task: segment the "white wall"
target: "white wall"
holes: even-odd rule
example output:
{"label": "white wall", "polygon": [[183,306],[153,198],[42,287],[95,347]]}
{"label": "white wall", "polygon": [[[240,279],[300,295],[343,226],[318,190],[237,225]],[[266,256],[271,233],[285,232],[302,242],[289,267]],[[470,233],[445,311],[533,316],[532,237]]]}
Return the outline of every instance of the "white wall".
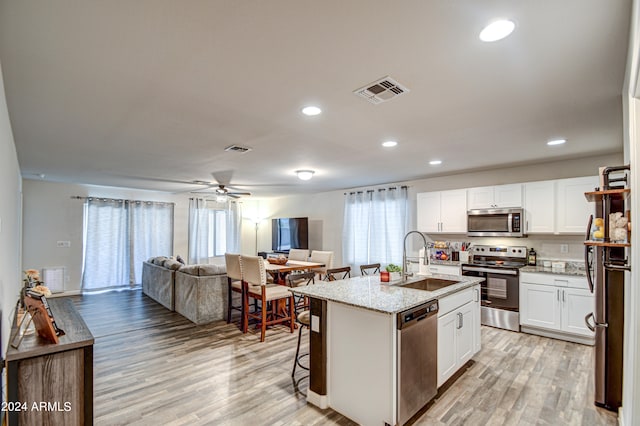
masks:
{"label": "white wall", "polygon": [[[23,183],[24,201],[23,257],[23,269],[29,268],[40,269],[48,267],[65,267],[67,274],[66,292],[76,292],[80,290],[82,266],[83,212],[83,200],[71,199],[71,196],[90,196],[155,201],[174,202],[174,254],[187,258],[188,212],[188,194],[177,195],[161,192],[136,190],[75,184],[55,183],[25,179]],[[56,246],[57,241],[70,241],[70,248],[60,248]]]}
{"label": "white wall", "polygon": [[[190,194],[174,194],[163,192],[99,186],[49,182],[38,180],[25,179],[23,183],[24,201],[22,268],[40,269],[50,267],[66,267],[65,293],[71,294],[79,292],[81,288],[83,221],[83,200],[72,199],[71,196],[86,196],[170,202],[174,202],[174,239],[173,256],[181,255],[186,260],[188,255],[188,210]],[[254,254],[255,229],[253,223],[248,219],[243,221],[243,229],[241,241],[243,254]],[[67,241],[71,243],[69,248],[57,248],[57,241]],[[212,263],[224,263],[224,257],[212,259]],[[253,214],[253,205],[250,201],[248,210],[249,214]],[[270,247],[270,222],[267,234],[269,249]]]}
{"label": "white wall", "polygon": [[[598,167],[605,165],[619,165],[623,163],[622,148],[620,154],[602,155],[574,160],[559,161],[533,165],[503,168],[397,183],[408,186],[410,221],[409,230],[416,228],[416,194],[420,192],[455,189],[480,186],[585,176],[595,176],[598,172]],[[310,235],[310,248],[315,249],[331,250],[335,252],[334,266],[342,265],[342,233],[344,192],[365,188],[354,188],[347,190],[334,191],[310,195],[291,196],[261,201],[261,210],[264,218],[279,217],[308,216],[310,221],[319,231]],[[550,236],[548,237],[531,237],[524,239],[509,239],[507,245],[523,245],[540,249],[543,257],[559,257],[559,243],[570,243],[570,252],[562,258],[580,260],[582,255],[582,237],[566,237]],[[259,250],[270,251],[271,247],[270,223],[263,221],[260,226],[259,237]],[[468,239],[462,235],[438,236],[438,238],[463,241]],[[475,238],[475,242],[480,243],[494,241]],[[409,245],[409,249],[415,251],[412,241]],[[380,187],[392,186],[388,184]]]}
{"label": "white wall", "polygon": [[1,70],[0,67],[0,183],[0,245],[0,320],[1,324],[0,333],[2,345],[0,349],[3,358],[8,346],[10,328],[16,303],[19,297],[21,286],[20,253],[21,233],[21,182],[20,171],[7,108]]}
{"label": "white wall", "polygon": [[[81,286],[83,201],[70,198],[75,195],[175,202],[174,255],[181,255],[186,259],[188,244],[188,194],[177,194],[75,184],[57,183],[25,179],[23,183],[24,205],[23,269],[66,266],[68,281],[65,286],[65,292],[78,292]],[[335,251],[334,266],[342,265],[342,233],[344,194],[343,190],[314,194],[283,197],[271,199],[247,198],[243,199],[243,226],[241,242],[241,253],[248,254],[271,250],[271,218],[305,216],[309,218],[310,248]],[[406,182],[409,187],[410,207],[410,229],[415,229],[416,194],[420,192],[507,183],[592,175],[597,174],[598,166],[621,164],[622,155],[608,155],[560,162],[498,169]],[[570,253],[563,257],[580,259],[581,248],[579,237],[535,237],[519,240],[510,239],[507,243],[513,245],[519,244],[537,248],[541,257],[554,257],[561,242],[570,244]],[[61,248],[56,246],[56,241],[71,241],[71,248]],[[255,243],[256,237],[255,220],[258,220],[258,251]],[[453,240],[466,238],[459,236],[450,236]],[[409,249],[414,249],[411,242]]]}

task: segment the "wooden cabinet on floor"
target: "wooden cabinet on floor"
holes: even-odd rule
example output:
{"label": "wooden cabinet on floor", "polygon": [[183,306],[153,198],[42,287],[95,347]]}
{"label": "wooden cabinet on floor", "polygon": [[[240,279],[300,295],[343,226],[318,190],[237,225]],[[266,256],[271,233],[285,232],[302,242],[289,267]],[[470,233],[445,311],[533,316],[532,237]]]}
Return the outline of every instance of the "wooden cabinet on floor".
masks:
{"label": "wooden cabinet on floor", "polygon": [[[64,298],[55,298],[48,301],[58,327],[65,331],[65,335],[59,337],[59,344],[50,343],[34,334],[26,335],[17,349],[10,346],[6,354],[8,395],[7,402],[9,408],[18,408],[7,412],[9,426],[24,425],[87,425],[93,423],[93,350],[94,338],[82,318],[76,310],[71,300]],[[14,321],[12,332],[14,336],[17,325]]]}

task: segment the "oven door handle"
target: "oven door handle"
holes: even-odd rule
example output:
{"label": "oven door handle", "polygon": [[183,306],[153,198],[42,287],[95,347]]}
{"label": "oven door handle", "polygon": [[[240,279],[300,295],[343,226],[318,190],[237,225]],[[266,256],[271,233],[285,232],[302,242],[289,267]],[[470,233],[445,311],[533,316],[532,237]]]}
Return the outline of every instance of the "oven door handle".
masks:
{"label": "oven door handle", "polygon": [[508,270],[494,269],[478,267],[473,267],[463,266],[462,269],[463,272],[467,271],[474,272],[483,272],[496,274],[507,275],[518,275],[518,271],[514,270]]}

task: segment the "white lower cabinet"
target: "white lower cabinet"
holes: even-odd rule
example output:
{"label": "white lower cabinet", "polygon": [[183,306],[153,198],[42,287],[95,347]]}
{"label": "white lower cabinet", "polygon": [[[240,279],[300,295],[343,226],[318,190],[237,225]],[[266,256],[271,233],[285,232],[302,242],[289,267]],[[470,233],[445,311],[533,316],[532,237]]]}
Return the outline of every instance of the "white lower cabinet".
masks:
{"label": "white lower cabinet", "polygon": [[432,274],[436,274],[455,275],[460,276],[461,274],[460,266],[446,265],[430,264],[428,267],[429,272]]}
{"label": "white lower cabinet", "polygon": [[522,331],[576,342],[591,344],[594,334],[586,327],[585,316],[594,310],[594,296],[587,287],[586,279],[579,277],[569,277],[551,274],[522,273],[520,279],[520,320]]}
{"label": "white lower cabinet", "polygon": [[442,385],[468,361],[480,349],[479,297],[477,302],[475,296],[479,294],[479,285],[440,300],[440,309],[438,319],[438,378],[437,382],[438,388]]}

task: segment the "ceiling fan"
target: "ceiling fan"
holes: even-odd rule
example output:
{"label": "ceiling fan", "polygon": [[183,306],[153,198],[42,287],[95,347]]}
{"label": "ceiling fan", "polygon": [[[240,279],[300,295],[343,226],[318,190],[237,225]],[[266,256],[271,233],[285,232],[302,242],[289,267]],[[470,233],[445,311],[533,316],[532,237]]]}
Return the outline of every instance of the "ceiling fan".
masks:
{"label": "ceiling fan", "polygon": [[[191,191],[192,193],[201,194],[211,194],[215,195],[216,201],[221,203],[227,201],[228,197],[234,198],[238,198],[242,196],[251,196],[250,192],[231,191],[227,188],[227,184],[230,180],[232,171],[224,171],[222,172],[213,172],[212,174],[217,183],[202,181],[193,181],[193,183],[205,185],[207,186],[201,190]],[[214,188],[215,188],[214,192],[206,192]]]}
{"label": "ceiling fan", "polygon": [[212,185],[207,183],[207,185],[211,185],[207,188],[199,191],[191,191],[191,193],[198,194],[212,194],[217,197],[216,201],[222,202],[221,199],[226,197],[237,198],[244,196],[249,196],[252,194],[249,192],[231,192],[227,189],[226,185],[218,184],[214,192],[206,192],[206,191],[215,187],[215,184]]}

